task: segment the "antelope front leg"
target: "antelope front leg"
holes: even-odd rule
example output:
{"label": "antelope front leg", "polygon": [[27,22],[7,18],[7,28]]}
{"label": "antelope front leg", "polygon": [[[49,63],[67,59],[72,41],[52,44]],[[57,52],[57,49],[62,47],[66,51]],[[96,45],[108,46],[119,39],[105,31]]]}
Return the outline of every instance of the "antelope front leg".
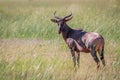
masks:
{"label": "antelope front leg", "polygon": [[71,50],[70,48],[72,56],[74,64],[74,67],[76,67],[76,59],[75,52],[72,48]]}
{"label": "antelope front leg", "polygon": [[79,69],[79,64],[80,62],[79,61],[80,57],[80,53],[77,53],[77,64]]}

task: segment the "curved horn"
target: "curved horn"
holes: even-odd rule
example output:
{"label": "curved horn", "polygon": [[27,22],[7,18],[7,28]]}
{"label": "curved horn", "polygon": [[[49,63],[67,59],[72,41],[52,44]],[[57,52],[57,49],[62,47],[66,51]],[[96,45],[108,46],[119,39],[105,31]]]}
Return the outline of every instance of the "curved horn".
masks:
{"label": "curved horn", "polygon": [[72,11],[70,14],[64,17],[64,19],[69,17],[72,16]]}
{"label": "curved horn", "polygon": [[55,15],[56,14],[56,10],[54,13],[54,16],[56,19],[61,19]]}

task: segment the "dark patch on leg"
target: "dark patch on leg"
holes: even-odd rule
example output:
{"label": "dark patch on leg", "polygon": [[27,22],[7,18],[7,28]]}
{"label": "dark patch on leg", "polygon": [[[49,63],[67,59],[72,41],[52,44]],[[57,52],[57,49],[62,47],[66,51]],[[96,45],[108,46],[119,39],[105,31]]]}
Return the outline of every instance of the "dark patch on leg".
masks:
{"label": "dark patch on leg", "polygon": [[77,58],[77,64],[79,69],[79,65],[80,61],[79,63],[80,57],[80,53],[78,53]]}
{"label": "dark patch on leg", "polygon": [[91,54],[93,58],[97,64],[97,70],[99,68],[100,64],[100,62],[96,54],[96,52],[93,46],[91,48]]}
{"label": "dark patch on leg", "polygon": [[102,50],[98,52],[103,65],[105,66],[104,54],[104,48],[102,48]]}
{"label": "dark patch on leg", "polygon": [[76,65],[76,60],[75,51],[73,49],[69,49],[71,50],[71,54],[73,59],[74,64],[74,68]]}

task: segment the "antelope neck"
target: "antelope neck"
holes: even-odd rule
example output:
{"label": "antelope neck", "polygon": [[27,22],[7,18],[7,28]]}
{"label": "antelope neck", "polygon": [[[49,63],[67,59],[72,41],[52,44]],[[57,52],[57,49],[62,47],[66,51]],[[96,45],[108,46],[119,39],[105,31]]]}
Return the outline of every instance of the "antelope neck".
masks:
{"label": "antelope neck", "polygon": [[74,29],[70,28],[65,22],[64,26],[64,30],[62,31],[62,35],[65,41],[66,41],[66,38],[67,40],[69,33]]}

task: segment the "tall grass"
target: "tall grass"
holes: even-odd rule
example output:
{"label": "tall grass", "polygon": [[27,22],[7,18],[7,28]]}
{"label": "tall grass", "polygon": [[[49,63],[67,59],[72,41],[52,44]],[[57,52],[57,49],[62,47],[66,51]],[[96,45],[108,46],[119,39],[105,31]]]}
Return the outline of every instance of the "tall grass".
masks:
{"label": "tall grass", "polygon": [[[109,4],[104,4],[102,3],[104,2],[98,3],[102,5],[98,5],[97,3],[82,3],[70,2],[67,4],[68,1],[64,2],[61,1],[59,5],[57,1],[52,3],[51,1],[49,5],[49,1],[47,1],[43,3],[42,1],[40,2],[34,2],[36,1],[30,2],[30,1],[23,3],[25,2],[20,2],[22,3],[15,1],[17,2],[1,2],[0,15],[0,37],[3,38],[37,38],[50,39],[54,39],[58,37],[56,33],[57,32],[57,28],[55,24],[51,23],[50,20],[53,16],[54,11],[57,11],[57,15],[62,17],[66,15],[67,15],[71,10],[73,14],[73,18],[69,23],[69,24],[72,28],[76,27],[77,28],[82,28],[88,31],[95,31],[100,33],[106,37],[109,38],[113,37],[114,40],[118,39],[119,35],[114,35],[120,33],[120,31],[117,31],[120,29],[119,24],[120,24],[119,17],[119,8],[117,11],[117,6],[115,9],[114,6],[109,6]],[[13,6],[10,6],[10,4],[13,4]],[[35,3],[37,4],[39,5],[35,5]],[[58,5],[56,5],[57,3]]]}
{"label": "tall grass", "polygon": [[[120,10],[119,1],[115,0],[114,1],[110,0],[106,1],[102,0],[101,1],[97,0],[80,0],[82,1],[76,0],[69,0],[71,1],[65,0],[57,1],[53,0],[49,1],[50,0],[20,0],[22,1],[14,0],[7,0],[3,1],[1,0],[0,3],[0,59],[0,80],[119,80],[120,78],[120,48],[119,50],[120,44],[120,35],[119,37],[120,31],[120,26],[119,28],[120,22]],[[74,70],[72,61],[71,56],[69,50],[62,39],[61,35],[57,35],[57,25],[51,22],[50,19],[55,17],[53,17],[53,15],[54,11],[57,11],[56,15],[62,17],[66,15],[71,11],[73,14],[73,19],[67,23],[72,28],[81,28],[87,31],[92,31],[100,33],[105,39],[105,53],[106,67],[101,66],[99,71],[97,73],[96,69],[96,65],[92,58],[90,54],[87,54],[81,53],[80,64],[80,68],[75,72]]]}

